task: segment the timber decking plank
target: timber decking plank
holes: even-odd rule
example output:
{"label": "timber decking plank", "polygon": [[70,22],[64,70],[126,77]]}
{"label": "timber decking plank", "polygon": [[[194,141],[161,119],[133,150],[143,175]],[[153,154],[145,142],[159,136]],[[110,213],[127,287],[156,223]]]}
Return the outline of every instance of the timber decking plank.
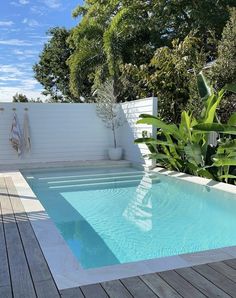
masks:
{"label": "timber decking plank", "polygon": [[152,291],[160,297],[165,298],[180,298],[181,296],[167,283],[158,275],[156,274],[147,274],[139,277],[152,289]]}
{"label": "timber decking plank", "polygon": [[14,297],[12,295],[11,287],[10,285],[8,286],[4,286],[0,287],[0,297],[3,298],[10,298]]}
{"label": "timber decking plank", "polygon": [[199,273],[211,282],[228,294],[236,298],[236,284],[232,281],[220,273],[214,270],[214,269],[207,265],[200,265],[198,266],[194,266],[193,269]]}
{"label": "timber decking plank", "polygon": [[5,231],[6,245],[8,253],[10,272],[12,285],[13,294],[15,298],[32,298],[36,297],[35,291],[31,277],[26,258],[24,252],[19,233],[15,220],[12,208],[7,189],[3,190],[4,197],[1,200],[2,212],[4,227]]}
{"label": "timber decking plank", "polygon": [[213,263],[207,264],[215,270],[219,272],[227,277],[233,281],[236,282],[236,270],[229,266],[223,262],[217,262]]}
{"label": "timber decking plank", "polygon": [[182,269],[177,269],[176,272],[178,273],[189,282],[197,288],[208,297],[214,297],[229,298],[230,296],[216,286],[193,269],[191,268],[180,268]]}
{"label": "timber decking plank", "polygon": [[47,264],[37,240],[31,225],[26,214],[22,203],[19,197],[15,187],[11,178],[10,177],[5,179],[9,195],[16,221],[19,231],[27,259],[34,284],[36,292],[38,297],[45,297],[45,292],[47,289],[47,297],[52,297],[54,298],[59,297],[59,293],[53,280]]}
{"label": "timber decking plank", "polygon": [[178,274],[175,271],[171,270],[169,271],[159,272],[158,275],[162,278],[172,287],[182,296],[185,298],[190,298],[188,297],[195,298],[202,298],[207,297],[204,295],[197,289]]}
{"label": "timber decking plank", "polygon": [[131,298],[133,297],[119,280],[115,280],[113,281],[109,281],[101,283],[102,286],[110,297],[115,298]]}
{"label": "timber decking plank", "polygon": [[42,252],[35,235],[31,225],[26,214],[23,206],[20,201],[19,196],[17,199],[17,193],[15,188],[11,179],[6,179],[7,186],[9,190],[10,194],[10,198],[13,208],[15,215],[16,220],[21,236],[30,268],[34,281],[41,281],[51,279],[51,274],[49,270],[45,259]]}
{"label": "timber decking plank", "polygon": [[60,296],[55,284],[54,280],[50,279],[51,280],[47,280],[34,282],[35,287],[37,296],[39,298],[59,298]]}
{"label": "timber decking plank", "polygon": [[236,270],[236,259],[231,259],[229,260],[225,260],[224,263]]}
{"label": "timber decking plank", "polygon": [[2,217],[1,204],[1,194],[0,197],[0,287],[6,286],[10,286],[11,285],[10,276],[9,270],[7,253],[5,239],[3,223]]}
{"label": "timber decking plank", "polygon": [[131,278],[126,278],[121,280],[122,284],[126,287],[131,294],[132,295],[137,298],[144,298],[142,297],[149,298],[154,298],[158,297],[139,277],[129,277]]}
{"label": "timber decking plank", "polygon": [[105,298],[109,297],[105,291],[100,284],[91,284],[93,285],[82,286],[80,287],[84,296],[87,298]]}
{"label": "timber decking plank", "polygon": [[76,288],[72,288],[61,290],[60,293],[62,298],[84,298],[84,294],[83,296],[81,289],[78,287]]}

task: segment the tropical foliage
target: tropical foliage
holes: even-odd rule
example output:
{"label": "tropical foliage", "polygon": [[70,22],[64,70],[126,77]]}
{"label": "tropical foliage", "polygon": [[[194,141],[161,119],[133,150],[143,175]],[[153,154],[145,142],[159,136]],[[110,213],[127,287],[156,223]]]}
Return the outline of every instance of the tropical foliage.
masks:
{"label": "tropical foliage", "polygon": [[[218,46],[217,60],[215,64],[210,71],[209,76],[213,82],[215,87],[219,89],[223,87],[227,83],[232,83],[236,84],[236,8],[231,9],[231,16],[224,29],[222,34],[222,38]],[[222,121],[225,123],[229,117],[231,112],[236,110],[236,95],[229,92],[223,100],[221,104],[221,108],[218,114]]]}
{"label": "tropical foliage", "polygon": [[[149,157],[157,160],[158,163],[168,169],[187,173],[195,175],[232,183],[236,181],[236,139],[233,138],[236,134],[236,113],[233,113],[226,124],[221,124],[217,116],[217,109],[226,92],[236,92],[236,85],[227,85],[218,92],[216,92],[208,85],[204,76],[201,73],[198,77],[198,85],[199,91],[204,103],[200,118],[195,118],[190,111],[183,111],[181,115],[181,120],[179,125],[166,123],[157,117],[144,114],[140,115],[140,119],[138,123],[154,125],[157,129],[157,139],[145,137],[145,132],[143,133],[144,137],[136,140],[136,143],[145,143],[148,147],[150,151]],[[209,143],[209,139],[213,131],[219,133],[217,144],[214,146]]]}
{"label": "tropical foliage", "polygon": [[[134,100],[141,97],[158,96],[160,116],[168,122],[174,121],[179,123],[181,112],[186,105],[198,115],[201,102],[195,87],[196,75],[205,63],[214,59],[219,55],[218,44],[224,27],[229,18],[229,7],[235,6],[235,0],[201,0],[195,1],[175,0],[171,1],[161,0],[144,1],[110,0],[103,1],[91,0],[86,0],[83,5],[76,8],[73,15],[80,18],[79,24],[69,31],[62,28],[51,29],[50,38],[42,52],[39,61],[34,68],[36,77],[54,101],[80,101],[81,96],[88,101],[94,100],[93,91],[109,78],[113,78],[115,92],[118,101]],[[231,32],[233,27],[229,25]],[[225,33],[225,37],[230,35]]]}

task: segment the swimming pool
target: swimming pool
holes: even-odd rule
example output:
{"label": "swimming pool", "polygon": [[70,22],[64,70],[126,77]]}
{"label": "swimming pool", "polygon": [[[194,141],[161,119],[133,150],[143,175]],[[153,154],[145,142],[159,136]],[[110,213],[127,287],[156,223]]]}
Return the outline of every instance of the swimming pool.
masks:
{"label": "swimming pool", "polygon": [[232,194],[167,176],[151,172],[147,173],[131,168],[122,168],[110,169],[68,169],[48,171],[28,171],[23,173],[27,181],[53,221],[68,245],[81,264],[83,268],[97,268],[109,265],[126,263],[168,256],[183,254],[236,245],[236,203]]}

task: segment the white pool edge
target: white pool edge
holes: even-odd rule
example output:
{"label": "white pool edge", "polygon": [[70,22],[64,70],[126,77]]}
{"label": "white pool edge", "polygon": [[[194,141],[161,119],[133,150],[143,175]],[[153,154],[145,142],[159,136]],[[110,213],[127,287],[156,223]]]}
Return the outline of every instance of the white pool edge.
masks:
{"label": "white pool edge", "polygon": [[[236,258],[236,246],[228,247],[200,252],[160,258],[110,266],[94,269],[83,269],[54,224],[20,172],[2,172],[1,175],[11,177],[17,190],[20,199],[27,214],[54,279],[59,290],[65,289],[101,282],[157,272],[213,262],[221,261],[233,258]],[[216,182],[208,179],[188,175],[181,173],[165,170],[161,168],[155,168],[152,171],[171,176],[191,182],[236,194],[236,186]]]}

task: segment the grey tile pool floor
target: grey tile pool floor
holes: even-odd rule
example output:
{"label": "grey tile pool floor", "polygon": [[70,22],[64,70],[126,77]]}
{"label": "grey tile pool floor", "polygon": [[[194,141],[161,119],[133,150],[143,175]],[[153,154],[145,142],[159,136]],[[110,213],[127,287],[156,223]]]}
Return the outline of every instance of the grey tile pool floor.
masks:
{"label": "grey tile pool floor", "polygon": [[201,297],[236,297],[236,259],[230,259],[222,261],[190,267],[116,280],[85,286],[63,290],[59,291],[54,280],[26,213],[11,178],[2,176],[0,178],[0,286],[0,297],[9,298],[7,297],[31,298],[35,297],[46,298],[62,297],[67,298],[89,298],[110,297],[114,298],[129,297],[145,298],[152,297],[184,297],[188,298]]}

